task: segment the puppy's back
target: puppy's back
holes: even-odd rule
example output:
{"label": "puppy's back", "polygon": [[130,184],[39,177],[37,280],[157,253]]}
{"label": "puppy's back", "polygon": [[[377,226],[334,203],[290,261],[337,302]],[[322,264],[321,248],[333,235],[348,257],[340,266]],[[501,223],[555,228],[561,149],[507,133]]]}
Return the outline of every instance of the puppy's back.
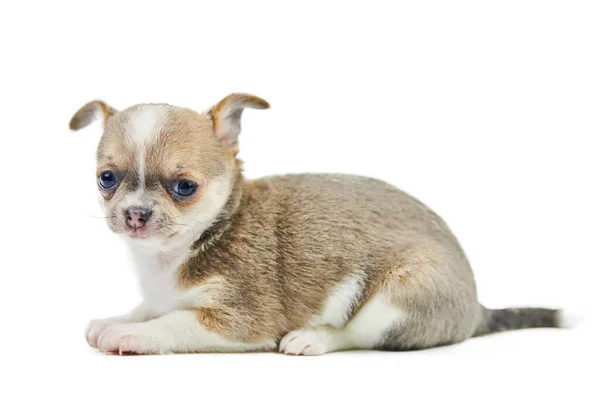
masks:
{"label": "puppy's back", "polygon": [[358,234],[362,233],[372,238],[408,240],[426,237],[444,242],[455,242],[454,237],[442,219],[425,205],[413,197],[393,186],[380,180],[362,176],[339,174],[291,174],[268,177],[249,182],[250,185],[265,185],[269,188],[265,193],[265,200],[277,208],[285,208],[285,214],[281,217],[293,219],[299,225],[299,229],[306,229],[318,235],[328,232],[336,233],[338,229],[352,230]]}

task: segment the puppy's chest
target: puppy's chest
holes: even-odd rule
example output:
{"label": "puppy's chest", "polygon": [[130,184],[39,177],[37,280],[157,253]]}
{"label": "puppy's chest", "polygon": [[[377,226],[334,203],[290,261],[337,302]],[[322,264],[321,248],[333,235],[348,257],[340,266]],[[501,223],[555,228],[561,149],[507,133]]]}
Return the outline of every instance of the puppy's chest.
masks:
{"label": "puppy's chest", "polygon": [[140,287],[145,304],[161,315],[173,310],[177,308],[188,294],[189,290],[183,290],[179,284],[179,270],[186,258],[186,255],[173,256],[162,252],[150,253],[152,254],[139,255],[134,258],[139,278]]}

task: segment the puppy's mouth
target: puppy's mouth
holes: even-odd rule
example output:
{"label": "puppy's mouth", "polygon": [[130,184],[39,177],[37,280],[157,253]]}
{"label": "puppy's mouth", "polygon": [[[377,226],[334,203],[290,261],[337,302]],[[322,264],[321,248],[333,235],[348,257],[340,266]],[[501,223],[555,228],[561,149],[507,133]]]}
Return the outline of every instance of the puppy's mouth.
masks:
{"label": "puppy's mouth", "polygon": [[150,237],[150,233],[146,226],[138,228],[126,226],[125,229],[125,234],[127,234],[130,238],[137,239],[145,239],[149,237]]}
{"label": "puppy's mouth", "polygon": [[144,241],[154,239],[169,239],[172,237],[181,235],[173,225],[179,225],[174,223],[165,223],[164,219],[160,217],[150,220],[146,217],[141,217],[132,213],[131,217],[126,215],[125,219],[118,218],[114,213],[109,217],[108,224],[110,229],[115,233],[136,241]]}

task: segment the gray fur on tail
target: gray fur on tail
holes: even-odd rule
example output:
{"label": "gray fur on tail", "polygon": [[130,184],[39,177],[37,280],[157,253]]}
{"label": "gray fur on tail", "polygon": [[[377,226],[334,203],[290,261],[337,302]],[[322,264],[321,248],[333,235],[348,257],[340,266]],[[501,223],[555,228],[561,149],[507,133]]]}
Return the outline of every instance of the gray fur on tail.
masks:
{"label": "gray fur on tail", "polygon": [[486,309],[482,307],[482,320],[474,335],[479,336],[497,332],[521,329],[547,327],[561,327],[561,311],[556,309],[538,308],[518,308],[496,309]]}

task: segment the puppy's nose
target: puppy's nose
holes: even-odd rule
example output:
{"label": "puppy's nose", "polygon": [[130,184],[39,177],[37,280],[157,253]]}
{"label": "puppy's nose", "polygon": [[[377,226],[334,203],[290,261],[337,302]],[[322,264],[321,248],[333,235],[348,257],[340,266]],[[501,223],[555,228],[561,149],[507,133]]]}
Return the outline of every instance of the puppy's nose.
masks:
{"label": "puppy's nose", "polygon": [[152,210],[142,207],[129,207],[125,210],[126,224],[130,227],[136,229],[142,228],[148,220],[152,214]]}

